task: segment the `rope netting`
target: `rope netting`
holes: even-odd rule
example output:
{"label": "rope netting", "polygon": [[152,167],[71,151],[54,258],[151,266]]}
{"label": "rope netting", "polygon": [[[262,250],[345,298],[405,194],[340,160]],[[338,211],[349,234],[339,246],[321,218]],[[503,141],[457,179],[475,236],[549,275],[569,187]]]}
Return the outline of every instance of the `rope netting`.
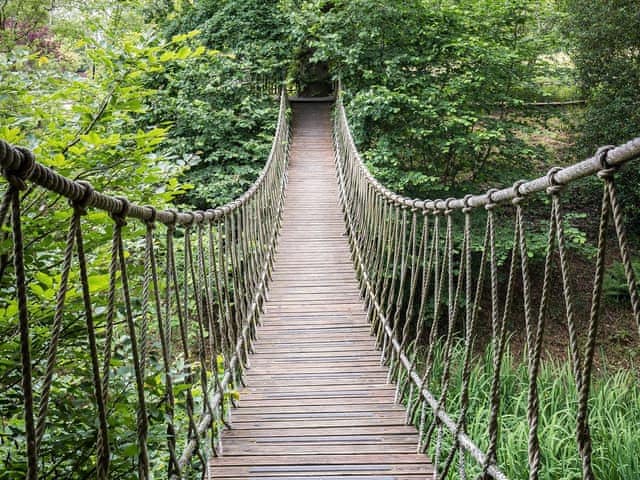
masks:
{"label": "rope netting", "polygon": [[[509,341],[507,330],[515,318],[523,318],[524,356],[528,372],[526,416],[528,425],[528,478],[535,480],[541,473],[541,456],[556,453],[540,451],[539,430],[541,403],[538,384],[545,341],[555,332],[548,333],[551,297],[560,296],[559,309],[568,332],[569,356],[577,397],[574,435],[583,479],[593,480],[592,441],[589,425],[590,386],[600,325],[603,314],[603,281],[608,249],[617,244],[617,254],[623,266],[635,325],[640,333],[640,301],[615,178],[619,167],[640,155],[640,138],[619,147],[602,147],[594,157],[563,169],[554,168],[545,176],[529,182],[519,181],[512,187],[457,199],[423,201],[406,198],[387,190],[370,173],[360,157],[351,134],[342,100],[337,98],[334,131],[340,193],[355,264],[372,329],[382,353],[382,361],[389,366],[389,379],[396,383],[396,398],[407,406],[407,422],[418,425],[420,437],[419,452],[431,452],[437,478],[507,478],[500,462],[499,440],[503,403],[511,401],[509,392],[504,392],[504,359]],[[578,278],[579,284],[593,290],[583,320],[576,313],[576,286],[565,228],[566,222],[564,190],[578,179],[596,175],[603,183],[593,276]],[[546,225],[543,275],[532,276],[527,238],[534,222],[532,208],[549,213],[539,224]],[[479,362],[491,372],[490,393],[485,400],[484,419],[471,418],[469,413],[473,367]],[[507,232],[512,239],[503,258],[499,258],[498,231]],[[473,439],[467,428],[470,421],[482,422],[484,433]],[[484,343],[488,348],[489,356],[478,355],[476,349]]]}
{"label": "rope netting", "polygon": [[[1,272],[15,284],[15,298],[2,298],[2,309],[14,304],[20,347],[26,478],[35,480],[58,459],[39,455],[48,442],[56,441],[47,435],[48,415],[56,401],[56,375],[66,374],[70,366],[59,359],[64,334],[70,327],[65,305],[73,296],[82,306],[84,347],[88,350],[90,362],[89,373],[93,398],[82,405],[95,411],[95,478],[108,479],[114,454],[122,448],[113,437],[116,397],[131,396],[134,400],[136,432],[133,448],[138,479],[151,478],[153,468],[164,470],[169,478],[183,478],[196,461],[199,470],[205,471],[207,457],[221,453],[221,431],[229,425],[235,389],[241,385],[270,277],[280,225],[286,179],[289,132],[287,95],[282,91],[276,132],[266,165],[255,183],[239,198],[220,208],[204,211],[181,212],[131,204],[126,198],[109,196],[94,190],[89,183],[67,179],[37,162],[30,151],[0,142],[0,162],[8,184],[0,209],[0,225],[10,224],[3,234],[12,238],[12,249],[5,257],[13,256],[13,271],[9,265]],[[27,263],[37,257],[24,233],[24,222],[32,214],[23,206],[22,191],[29,185],[37,185],[70,200],[70,219],[59,267],[52,318],[41,319],[42,299],[34,296],[30,287],[38,270]],[[106,275],[94,275],[96,254],[86,248],[86,231],[111,233]],[[33,351],[33,330],[47,324],[50,339],[44,351]],[[97,209],[109,212],[111,228],[93,223],[85,215]],[[165,429],[165,443],[148,448],[150,427]],[[152,402],[161,404],[162,418],[151,418],[149,407]],[[122,367],[132,372],[129,383],[122,383]],[[94,284],[104,276],[106,286],[103,291]],[[149,388],[157,378],[160,386]]]}

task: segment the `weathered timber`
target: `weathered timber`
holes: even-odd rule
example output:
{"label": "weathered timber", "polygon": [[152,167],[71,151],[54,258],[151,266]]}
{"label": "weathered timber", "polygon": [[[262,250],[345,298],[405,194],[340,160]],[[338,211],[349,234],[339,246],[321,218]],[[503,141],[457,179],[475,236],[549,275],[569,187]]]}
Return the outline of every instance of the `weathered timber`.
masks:
{"label": "weathered timber", "polygon": [[294,103],[294,128],[284,220],[269,297],[246,379],[247,387],[240,391],[239,408],[232,413],[232,429],[223,433],[222,456],[210,461],[210,478],[292,479],[339,478],[379,480],[424,478],[432,473],[432,465],[425,456],[416,455],[417,433],[413,427],[405,425],[405,410],[394,403],[394,387],[386,383],[387,371],[382,367],[369,329],[353,267],[339,203],[330,127],[328,103]]}

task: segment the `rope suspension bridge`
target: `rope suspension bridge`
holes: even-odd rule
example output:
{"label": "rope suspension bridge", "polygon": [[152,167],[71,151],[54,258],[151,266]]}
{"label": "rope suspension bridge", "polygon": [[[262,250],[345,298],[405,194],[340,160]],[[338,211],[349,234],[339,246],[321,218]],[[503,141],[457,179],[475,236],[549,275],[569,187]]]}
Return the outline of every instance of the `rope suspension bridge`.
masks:
{"label": "rope suspension bridge", "polygon": [[[355,147],[342,101],[290,102],[282,90],[277,127],[268,161],[255,183],[237,200],[213,210],[184,212],[141,206],[94,190],[89,183],[67,179],[37,161],[29,150],[0,142],[0,162],[7,185],[0,208],[1,239],[10,240],[11,250],[2,258],[1,281],[13,284],[14,297],[2,299],[2,308],[13,308],[21,353],[21,407],[24,411],[23,451],[28,480],[41,478],[55,458],[41,455],[47,443],[48,415],[55,401],[55,379],[61,369],[59,353],[70,296],[76,287],[90,358],[89,374],[94,396],[86,403],[95,413],[95,478],[109,479],[114,456],[121,447],[114,442],[111,403],[116,391],[115,351],[126,337],[126,361],[135,373],[127,386],[135,399],[135,477],[149,479],[160,464],[168,477],[332,479],[508,478],[500,461],[501,406],[505,400],[502,364],[507,344],[507,324],[514,314],[524,317],[526,363],[529,377],[526,413],[528,429],[527,477],[534,480],[541,475],[543,451],[539,441],[540,396],[538,384],[551,296],[561,293],[569,339],[569,358],[578,397],[574,436],[583,479],[595,479],[589,426],[590,388],[603,305],[603,279],[613,232],[627,283],[632,313],[640,335],[640,300],[615,179],[618,168],[640,156],[640,138],[618,147],[601,148],[594,157],[565,168],[553,168],[546,176],[483,194],[443,200],[413,200],[388,191],[366,169]],[[23,223],[31,218],[22,191],[38,186],[70,200],[68,225],[45,355],[34,355],[32,339],[39,302],[28,289],[35,276]],[[580,332],[565,227],[565,187],[596,174],[603,182],[593,279],[584,278],[592,291],[586,331]],[[541,285],[530,275],[527,236],[529,203],[539,198],[548,199],[548,237]],[[479,335],[489,337],[491,384],[485,419],[470,418],[470,386]],[[94,253],[86,249],[83,232],[99,227],[111,234],[106,290],[97,294],[91,283]],[[150,418],[148,406],[159,399],[148,390],[148,377],[160,373],[164,418]],[[513,243],[504,268],[497,257],[496,232],[500,228],[512,231]],[[85,215],[95,209],[110,213],[109,227],[93,224]],[[469,421],[482,421],[486,434],[478,439],[468,432]],[[165,442],[150,444],[150,430],[162,425]],[[461,376],[461,394],[451,394],[456,374]],[[554,269],[559,269],[561,285],[552,285]],[[486,318],[491,332],[479,330],[482,317]],[[461,340],[462,355],[453,355]]]}

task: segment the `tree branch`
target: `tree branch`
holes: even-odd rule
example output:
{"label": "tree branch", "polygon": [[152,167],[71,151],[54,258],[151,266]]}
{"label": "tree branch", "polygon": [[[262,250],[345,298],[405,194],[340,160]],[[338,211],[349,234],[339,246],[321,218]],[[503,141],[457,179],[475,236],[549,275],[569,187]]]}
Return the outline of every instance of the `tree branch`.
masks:
{"label": "tree branch", "polygon": [[103,100],[98,111],[89,124],[83,129],[79,131],[74,139],[62,150],[62,154],[65,155],[67,154],[69,149],[78,143],[83,135],[86,135],[91,132],[101,118],[105,113],[108,106],[114,94],[119,82],[117,82],[110,90]]}

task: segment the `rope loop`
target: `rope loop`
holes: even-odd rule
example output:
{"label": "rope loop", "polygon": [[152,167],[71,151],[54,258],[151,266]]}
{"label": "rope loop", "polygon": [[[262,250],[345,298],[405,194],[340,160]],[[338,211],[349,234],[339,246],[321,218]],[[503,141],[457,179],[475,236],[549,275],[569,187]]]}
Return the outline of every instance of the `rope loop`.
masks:
{"label": "rope loop", "polygon": [[198,211],[193,212],[194,218],[195,224],[196,222],[199,226],[200,225],[204,222],[205,216],[205,212],[201,210],[196,210]]}
{"label": "rope loop", "polygon": [[612,178],[615,173],[619,170],[619,166],[614,166],[609,164],[608,159],[608,152],[616,147],[612,145],[608,145],[599,148],[596,153],[602,169],[596,173],[600,179],[605,180]]}
{"label": "rope loop", "polygon": [[216,214],[215,210],[213,209],[207,209],[205,212],[205,218],[207,218],[207,223],[209,226],[213,225]]}
{"label": "rope loop", "polygon": [[560,167],[553,167],[548,171],[547,176],[548,181],[550,185],[546,190],[548,194],[553,195],[557,195],[564,189],[565,185],[561,183],[556,179],[556,174],[563,169]]}
{"label": "rope loop", "polygon": [[127,224],[126,219],[128,213],[130,209],[131,205],[130,201],[124,197],[115,197],[120,202],[122,206],[120,212],[111,212],[110,215],[112,219],[113,219],[117,226],[122,227]]}
{"label": "rope loop", "polygon": [[497,204],[493,198],[493,196],[497,191],[498,193],[498,189],[494,188],[490,188],[486,193],[486,194],[488,198],[488,202],[484,207],[487,211],[492,210],[497,206]]}
{"label": "rope loop", "polygon": [[196,215],[192,212],[182,212],[186,215],[190,217],[184,224],[184,226],[186,229],[190,229],[194,224],[196,219]]}
{"label": "rope loop", "polygon": [[514,183],[512,187],[515,193],[515,197],[512,200],[513,205],[517,205],[523,202],[525,198],[521,191],[521,186],[525,184],[527,182],[524,180],[519,180]]}
{"label": "rope loop", "polygon": [[447,216],[452,215],[450,214],[454,211],[451,207],[451,202],[455,201],[456,199],[452,197],[451,197],[445,200],[445,207],[444,214]]}
{"label": "rope loop", "polygon": [[418,211],[419,209],[418,205],[419,205],[420,200],[418,199],[414,199],[411,204],[411,212],[414,213]]}
{"label": "rope loop", "polygon": [[75,183],[82,187],[82,193],[81,197],[77,200],[73,200],[69,202],[72,207],[81,215],[87,215],[87,207],[90,200],[95,190],[90,182],[84,180],[80,180]]}
{"label": "rope loop", "polygon": [[157,209],[154,207],[150,205],[145,205],[144,208],[146,209],[150,212],[150,216],[145,222],[147,226],[149,229],[153,229],[156,227],[157,213]]}
{"label": "rope loop", "polygon": [[472,194],[468,194],[463,198],[463,202],[464,208],[463,206],[462,212],[466,214],[470,213],[473,209],[473,208],[470,203],[470,201],[473,196]]}
{"label": "rope loop", "polygon": [[[35,156],[31,151],[23,147],[14,147],[5,142],[0,141],[0,163],[10,165],[2,169],[2,173],[11,186],[19,190],[25,190],[27,187],[26,182],[32,175],[36,165]],[[15,164],[17,165],[14,169],[10,166]]]}
{"label": "rope loop", "polygon": [[442,210],[438,208],[438,203],[442,202],[444,200],[440,199],[437,199],[433,200],[433,205],[430,209],[432,210],[432,214],[435,215],[439,215],[443,213],[443,211]]}
{"label": "rope loop", "polygon": [[169,232],[174,232],[176,227],[178,216],[178,214],[177,210],[173,209],[168,209],[167,212],[173,217],[167,223],[167,227]]}

